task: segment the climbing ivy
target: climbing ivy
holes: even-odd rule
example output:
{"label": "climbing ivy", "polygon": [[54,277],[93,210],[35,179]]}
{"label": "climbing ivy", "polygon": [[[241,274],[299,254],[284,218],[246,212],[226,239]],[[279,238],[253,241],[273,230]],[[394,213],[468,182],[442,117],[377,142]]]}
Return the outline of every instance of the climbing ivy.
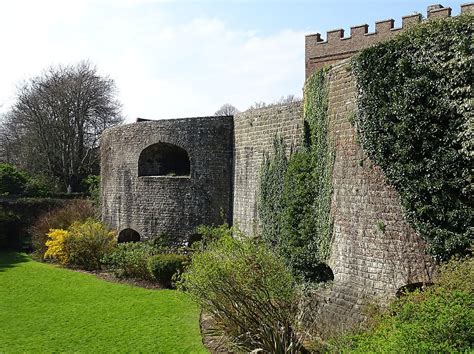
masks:
{"label": "climbing ivy", "polygon": [[260,179],[259,214],[263,239],[277,250],[286,260],[296,274],[308,280],[318,281],[327,280],[328,270],[324,263],[328,259],[332,229],[332,222],[330,216],[330,204],[332,192],[331,176],[334,159],[334,153],[328,137],[328,126],[327,111],[328,107],[326,69],[315,73],[308,81],[305,88],[304,116],[305,131],[301,148],[287,159],[285,152],[285,146],[281,138],[275,137],[273,157],[267,157],[262,167]]}
{"label": "climbing ivy", "polygon": [[391,40],[366,49],[353,59],[352,65],[359,89],[358,105],[359,111],[356,122],[362,144],[372,158],[383,170],[389,182],[398,190],[408,218],[428,243],[430,252],[437,259],[443,260],[456,253],[466,252],[473,240],[472,158],[474,154],[474,125],[472,91],[474,62],[473,51],[474,15],[467,14],[452,18],[428,21],[411,29]]}
{"label": "climbing ivy", "polygon": [[286,147],[282,139],[276,136],[274,139],[273,154],[271,158],[267,155],[265,156],[260,175],[260,181],[258,209],[262,236],[267,243],[276,248],[280,248],[283,221],[282,217],[284,208],[283,195],[284,182],[286,171],[288,167],[288,160],[285,152]]}
{"label": "climbing ivy", "polygon": [[312,176],[314,179],[314,189],[316,192],[314,200],[314,214],[316,226],[315,230],[316,234],[317,253],[320,261],[326,261],[329,256],[330,250],[330,243],[332,236],[332,221],[330,217],[330,206],[332,194],[332,173],[335,155],[334,151],[328,130],[328,99],[327,76],[327,68],[315,73],[308,81],[305,88],[305,122],[307,122],[309,133],[309,140],[307,143],[307,149],[311,152],[312,170]]}

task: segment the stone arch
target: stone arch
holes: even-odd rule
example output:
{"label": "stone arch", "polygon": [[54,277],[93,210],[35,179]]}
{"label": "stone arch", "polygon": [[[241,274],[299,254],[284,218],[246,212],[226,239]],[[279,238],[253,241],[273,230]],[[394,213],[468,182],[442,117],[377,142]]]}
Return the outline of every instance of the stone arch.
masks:
{"label": "stone arch", "polygon": [[188,152],[184,149],[174,144],[159,142],[145,148],[140,154],[138,164],[138,176],[166,176],[170,177],[181,176],[190,177],[190,161]]}
{"label": "stone arch", "polygon": [[324,282],[333,281],[334,279],[334,274],[332,269],[325,263],[319,263],[312,268],[313,269],[308,269],[309,273],[309,278],[314,281],[319,282]]}
{"label": "stone arch", "polygon": [[127,229],[124,229],[118,234],[117,243],[134,242],[139,242],[140,240],[140,234],[136,231],[135,230],[130,228],[125,228]]}
{"label": "stone arch", "polygon": [[396,296],[398,298],[399,298],[405,295],[405,294],[413,292],[417,290],[423,291],[426,288],[434,284],[430,282],[415,282],[413,283],[409,283],[397,289]]}
{"label": "stone arch", "polygon": [[202,240],[202,235],[197,233],[194,233],[189,236],[187,243],[188,246],[192,246],[194,243]]}

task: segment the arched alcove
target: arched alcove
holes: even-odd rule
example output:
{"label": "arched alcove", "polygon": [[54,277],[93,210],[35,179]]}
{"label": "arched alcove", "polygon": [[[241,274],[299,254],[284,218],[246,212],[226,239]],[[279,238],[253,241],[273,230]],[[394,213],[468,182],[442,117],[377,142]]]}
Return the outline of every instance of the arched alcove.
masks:
{"label": "arched alcove", "polygon": [[194,243],[202,240],[202,235],[197,233],[195,233],[190,236],[189,236],[187,244],[188,247],[192,246]]}
{"label": "arched alcove", "polygon": [[410,283],[403,286],[398,289],[396,293],[396,297],[399,298],[405,295],[406,294],[413,292],[417,290],[423,291],[426,287],[433,285],[433,283],[427,282],[417,282],[413,283]]}
{"label": "arched alcove", "polygon": [[117,240],[118,243],[131,242],[136,242],[140,241],[140,234],[136,231],[130,228],[126,228],[119,233]]}
{"label": "arched alcove", "polygon": [[160,142],[149,146],[140,153],[138,164],[138,176],[166,176],[170,177],[179,176],[190,176],[190,160],[187,151],[180,147],[173,144]]}
{"label": "arched alcove", "polygon": [[306,275],[307,279],[316,282],[326,282],[334,280],[334,274],[332,270],[327,264],[323,263],[319,263],[315,265],[306,269],[307,274]]}

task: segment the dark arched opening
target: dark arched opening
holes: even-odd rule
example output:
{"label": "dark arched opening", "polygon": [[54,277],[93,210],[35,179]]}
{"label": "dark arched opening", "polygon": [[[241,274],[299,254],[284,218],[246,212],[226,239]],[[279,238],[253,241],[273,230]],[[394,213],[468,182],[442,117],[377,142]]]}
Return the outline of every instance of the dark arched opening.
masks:
{"label": "dark arched opening", "polygon": [[332,270],[327,264],[323,263],[319,263],[304,269],[304,277],[308,280],[315,282],[326,282],[334,280],[334,274]]}
{"label": "dark arched opening", "polygon": [[171,177],[176,176],[190,176],[190,162],[188,152],[180,147],[172,144],[160,142],[149,146],[140,153],[138,164],[138,176],[167,176]]}
{"label": "dark arched opening", "polygon": [[423,291],[426,287],[433,285],[433,283],[427,282],[415,282],[417,283],[413,283],[407,284],[399,288],[396,293],[396,297],[399,298],[409,293],[413,292],[417,290]]}
{"label": "dark arched opening", "polygon": [[119,233],[117,240],[118,243],[131,242],[136,242],[140,241],[140,236],[138,232],[130,228],[126,228]]}
{"label": "dark arched opening", "polygon": [[192,234],[188,239],[188,241],[187,246],[190,247],[195,243],[201,241],[202,241],[203,237],[201,234],[195,233],[196,234]]}

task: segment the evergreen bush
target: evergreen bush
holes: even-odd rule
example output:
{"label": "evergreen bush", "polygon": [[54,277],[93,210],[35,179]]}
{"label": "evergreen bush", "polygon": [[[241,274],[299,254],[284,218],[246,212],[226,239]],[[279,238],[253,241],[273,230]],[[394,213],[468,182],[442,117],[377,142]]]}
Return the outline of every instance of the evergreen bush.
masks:
{"label": "evergreen bush", "polygon": [[26,173],[19,171],[14,165],[2,163],[0,166],[0,195],[8,195],[10,194],[17,195],[26,193],[29,177]]}
{"label": "evergreen bush", "polygon": [[191,262],[179,283],[179,287],[187,291],[201,306],[205,312],[212,316],[214,327],[212,333],[225,336],[236,350],[250,352],[254,350],[271,353],[298,353],[302,348],[301,338],[297,332],[297,304],[298,294],[294,278],[282,258],[274,253],[263,243],[251,238],[234,239],[228,235],[211,242],[205,250],[193,253]]}
{"label": "evergreen bush", "polygon": [[127,242],[118,244],[114,250],[103,258],[103,262],[107,268],[111,270],[117,277],[133,278],[147,280],[153,280],[148,267],[148,259],[152,256],[158,254],[158,249],[152,245],[146,242]]}
{"label": "evergreen bush", "polygon": [[171,287],[172,285],[173,276],[182,272],[187,261],[188,261],[188,257],[181,254],[177,254],[170,253],[166,254],[159,254],[149,257],[147,263],[149,272],[151,277],[156,280],[161,284],[167,287]]}

